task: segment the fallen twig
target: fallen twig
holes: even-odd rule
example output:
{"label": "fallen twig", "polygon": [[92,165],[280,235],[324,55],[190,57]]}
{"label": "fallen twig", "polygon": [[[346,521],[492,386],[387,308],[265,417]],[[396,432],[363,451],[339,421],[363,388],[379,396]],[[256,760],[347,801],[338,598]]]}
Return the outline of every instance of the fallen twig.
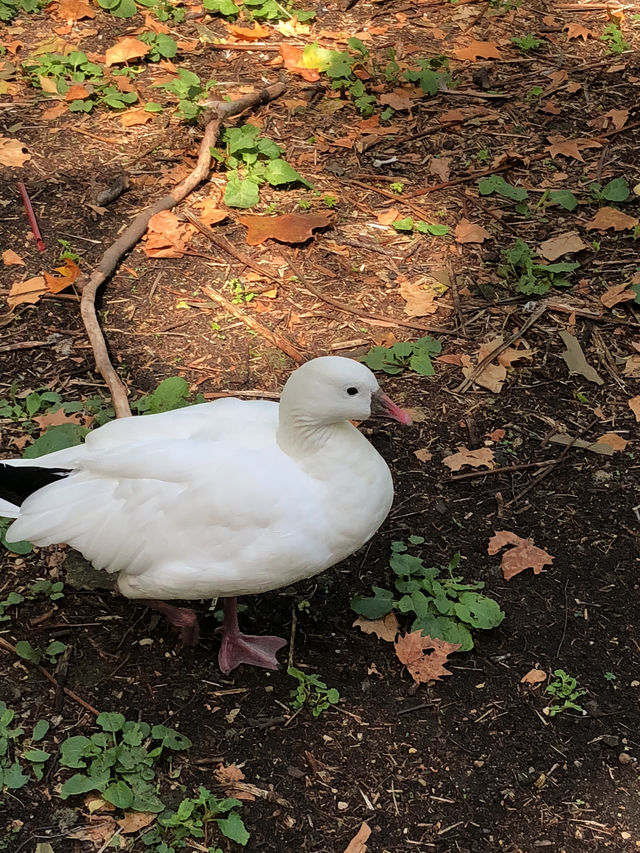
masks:
{"label": "fallen twig", "polygon": [[199,150],[197,163],[193,171],[169,193],[138,214],[112,246],[107,249],[99,263],[87,280],[82,281],[81,314],[94,354],[97,369],[105,380],[111,394],[115,411],[118,418],[131,415],[127,397],[127,391],[110,361],[105,339],[97,319],[95,304],[97,290],[113,273],[122,257],[133,248],[145,232],[150,218],[157,213],[172,208],[186,197],[209,173],[212,160],[210,149],[215,145],[222,121],[247,109],[270,101],[280,96],[285,90],[284,83],[278,83],[234,101],[211,104],[211,117],[205,127]]}
{"label": "fallen twig", "polygon": [[22,182],[18,182],[18,189],[22,198],[33,235],[35,239],[37,248],[41,253],[45,251],[46,247],[42,238],[41,234],[25,184]]}
{"label": "fallen twig", "polygon": [[480,470],[462,474],[455,475],[448,478],[444,483],[449,483],[455,481],[489,476],[515,472],[535,467],[545,467],[555,463],[556,459],[543,461],[524,463],[510,466],[506,466],[485,470]]}

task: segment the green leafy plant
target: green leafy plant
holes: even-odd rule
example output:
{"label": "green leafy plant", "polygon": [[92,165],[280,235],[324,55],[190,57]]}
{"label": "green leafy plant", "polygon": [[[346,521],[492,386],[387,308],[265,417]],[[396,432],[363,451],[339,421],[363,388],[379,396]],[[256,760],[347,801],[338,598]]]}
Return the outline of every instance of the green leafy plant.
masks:
{"label": "green leafy plant", "polygon": [[260,135],[260,129],[252,125],[243,125],[239,127],[225,129],[222,140],[225,144],[225,150],[212,149],[212,154],[225,165],[228,171],[227,185],[225,190],[224,201],[228,206],[246,209],[258,203],[260,186],[266,182],[273,187],[279,187],[299,183],[313,190],[313,185],[304,178],[282,157],[283,149],[272,140]]}
{"label": "green leafy plant", "polygon": [[198,403],[204,402],[204,397],[198,394],[193,400],[189,399],[190,394],[188,382],[183,378],[176,376],[163,380],[153,392],[147,394],[132,402],[131,408],[139,414],[155,414],[181,408]]}
{"label": "green leafy plant", "polygon": [[185,68],[178,68],[176,77],[168,83],[159,84],[158,87],[174,95],[178,100],[178,107],[175,114],[181,120],[187,123],[193,123],[205,108],[197,101],[215,84],[215,80],[210,81],[203,85],[198,75]]}
{"label": "green leafy plant", "polygon": [[543,40],[531,34],[527,34],[522,37],[513,37],[512,41],[523,54],[537,50],[543,45]]}
{"label": "green leafy plant", "polygon": [[173,4],[168,0],[137,0],[138,4],[151,10],[158,20],[165,22],[171,20],[177,23],[181,23],[185,18],[186,11],[180,3]]}
{"label": "green leafy plant", "polygon": [[417,83],[425,94],[432,96],[436,95],[440,91],[452,85],[454,81],[446,71],[448,64],[448,58],[442,55],[422,60],[416,60],[417,68],[406,70],[402,76],[405,81],[412,83]]}
{"label": "green leafy plant", "polygon": [[375,596],[368,598],[357,596],[352,599],[351,606],[354,611],[365,618],[373,620],[382,618],[393,610],[403,614],[413,613],[415,617],[410,628],[411,632],[420,630],[423,635],[453,643],[459,643],[461,652],[474,648],[472,630],[488,630],[501,625],[505,615],[495,600],[479,592],[485,585],[482,581],[464,582],[462,577],[453,574],[460,564],[460,554],[455,554],[447,567],[426,567],[420,557],[408,553],[408,546],[424,545],[424,537],[410,536],[408,542],[396,541],[392,543],[390,565],[395,575],[394,583],[396,591],[400,596],[397,600],[394,592],[376,586],[372,587]]}
{"label": "green leafy plant", "polygon": [[613,202],[625,202],[629,200],[631,195],[631,190],[627,181],[625,178],[620,177],[612,180],[603,186],[597,182],[590,183],[589,189],[592,197],[595,201],[606,203]]}
{"label": "green leafy plant", "polygon": [[25,660],[38,665],[44,657],[50,663],[55,664],[58,656],[66,650],[67,645],[59,641],[52,641],[44,651],[35,648],[27,641],[18,641],[15,646],[17,655]]}
{"label": "green leafy plant", "polygon": [[159,33],[149,32],[141,35],[139,40],[151,47],[146,57],[153,62],[157,62],[163,59],[171,59],[176,56],[178,49],[176,41],[168,35],[164,33]]}
{"label": "green leafy plant", "polygon": [[488,195],[494,193],[508,199],[519,202],[525,201],[528,197],[528,193],[526,189],[514,186],[505,181],[500,175],[495,174],[478,180],[478,188],[481,195]]}
{"label": "green leafy plant", "polygon": [[577,711],[583,715],[586,715],[586,711],[576,702],[579,698],[587,693],[586,689],[577,688],[577,680],[562,669],[558,669],[553,672],[554,678],[546,687],[545,693],[553,698],[551,702],[544,710],[547,715],[552,717],[567,710],[573,710]]}
{"label": "green leafy plant", "polygon": [[518,238],[512,247],[503,252],[503,263],[498,269],[499,275],[514,285],[516,291],[528,295],[544,295],[552,286],[559,287],[568,287],[572,284],[564,275],[579,267],[578,263],[563,262],[548,264],[540,264],[534,263],[534,255],[529,246]]}
{"label": "green leafy plant", "polygon": [[[183,799],[175,811],[167,809],[159,816],[155,826],[142,836],[142,842],[148,848],[154,848],[159,853],[166,853],[187,847],[192,848],[189,842],[194,839],[206,839],[209,844],[211,827],[215,826],[221,835],[245,847],[250,836],[238,811],[242,806],[241,801],[233,798],[218,798],[205,788],[200,786],[198,797]],[[207,846],[209,853],[222,853],[219,847]]]}
{"label": "green leafy plant", "polygon": [[225,284],[232,294],[232,304],[239,304],[248,303],[254,299],[257,293],[245,289],[244,284],[238,278],[232,278]]}
{"label": "green leafy plant", "polygon": [[625,40],[619,25],[616,21],[611,21],[605,28],[599,40],[605,42],[608,51],[613,54],[618,54],[630,49],[630,44]]}
{"label": "green leafy plant", "polygon": [[397,220],[392,223],[394,228],[398,231],[402,231],[409,232],[416,231],[423,234],[428,234],[432,236],[445,236],[450,232],[450,228],[446,225],[442,224],[431,224],[421,220],[415,221],[410,217]]}
{"label": "green leafy plant", "polygon": [[318,717],[321,713],[339,702],[340,695],[337,689],[327,687],[326,683],[321,680],[318,674],[307,674],[293,667],[288,667],[287,674],[298,681],[298,686],[290,692],[292,709],[300,709],[306,705],[310,708],[314,717]]}
{"label": "green leafy plant", "polygon": [[58,257],[59,261],[63,261],[67,259],[77,262],[80,260],[80,255],[73,250],[69,241],[61,238],[60,237],[57,241],[61,248]]}
{"label": "green leafy plant", "polygon": [[300,23],[315,17],[315,12],[295,9],[292,3],[287,0],[281,3],[276,0],[244,0],[243,5],[237,5],[231,0],[204,0],[203,4],[205,9],[222,15],[226,17],[237,17],[242,10],[248,18],[259,20],[283,20],[290,19],[295,17]]}
{"label": "green leafy plant", "polygon": [[361,360],[371,369],[375,371],[381,371],[392,375],[401,373],[406,369],[410,369],[424,376],[434,376],[434,369],[431,357],[441,352],[441,345],[439,341],[428,335],[415,341],[395,343],[392,347],[374,346]]}
{"label": "green leafy plant", "polygon": [[7,707],[5,701],[0,701],[0,798],[7,789],[12,790],[21,788],[29,782],[30,778],[24,771],[30,769],[37,780],[42,779],[44,765],[51,754],[32,745],[43,738],[49,729],[49,723],[45,720],[39,720],[35,725],[30,738],[25,738],[25,732],[22,727],[13,725],[15,720],[15,711]]}
{"label": "green leafy plant", "polygon": [[98,3],[101,8],[115,17],[122,18],[126,18],[133,17],[137,12],[135,0],[98,0]]}
{"label": "green leafy plant", "polygon": [[164,811],[165,806],[158,796],[157,787],[154,783],[156,763],[166,750],[177,751],[188,749],[192,744],[188,738],[174,730],[161,725],[151,726],[144,722],[127,721],[120,712],[104,712],[97,717],[96,722],[101,730],[88,737],[81,735],[70,736],[60,745],[60,766],[83,771],[74,774],[61,785],[60,794],[63,799],[92,791],[99,791],[104,799],[118,808],[159,813]]}
{"label": "green leafy plant", "polygon": [[0,21],[7,23],[21,13],[31,13],[39,11],[41,7],[44,3],[41,4],[40,0],[0,0]]}
{"label": "green leafy plant", "polygon": [[[36,599],[39,595],[44,595],[51,601],[55,601],[64,597],[64,586],[63,582],[53,582],[46,580],[38,580],[33,583],[29,589],[24,595],[17,592],[10,592],[5,600],[0,601],[0,622],[7,621],[11,618],[5,611],[10,607],[19,605],[26,600],[29,601]],[[4,546],[15,553],[29,553],[33,546],[29,543],[12,543],[11,546]],[[18,544],[24,544],[28,545],[29,550],[25,551],[18,551],[14,550]],[[12,519],[0,519],[0,541],[2,541],[1,535],[2,529],[2,522],[6,522],[8,526],[12,521]]]}
{"label": "green leafy plant", "polygon": [[[568,190],[552,190],[548,192],[548,202],[569,211],[574,211],[578,206],[578,200],[572,192]],[[546,201],[547,197],[543,200]]]}
{"label": "green leafy plant", "polygon": [[475,157],[476,161],[481,164],[487,162],[490,158],[490,152],[488,148],[483,148],[476,152]]}

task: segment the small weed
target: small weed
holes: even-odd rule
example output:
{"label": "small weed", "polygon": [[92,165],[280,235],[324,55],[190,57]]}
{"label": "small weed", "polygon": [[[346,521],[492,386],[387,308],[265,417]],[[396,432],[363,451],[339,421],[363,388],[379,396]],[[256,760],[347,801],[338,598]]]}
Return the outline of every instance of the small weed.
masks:
{"label": "small weed", "polygon": [[7,23],[14,19],[18,14],[38,12],[44,3],[41,3],[40,0],[0,0],[0,21]]}
{"label": "small weed", "polygon": [[69,241],[64,239],[59,239],[57,241],[61,248],[59,253],[58,260],[61,261],[68,259],[78,262],[81,256],[72,249]]}
{"label": "small weed", "polygon": [[397,194],[402,194],[404,190],[404,184],[400,182],[392,182],[389,186],[391,191]]}
{"label": "small weed", "polygon": [[323,711],[338,703],[340,699],[340,695],[337,689],[328,687],[317,674],[306,674],[293,667],[288,667],[287,674],[299,681],[298,687],[291,691],[291,708],[299,709],[306,705],[310,708],[314,717],[318,717]]}
{"label": "small weed", "polygon": [[575,710],[579,712],[584,716],[587,712],[576,701],[588,692],[584,689],[577,688],[577,680],[561,669],[556,669],[553,674],[555,677],[546,687],[545,693],[553,698],[548,707],[544,709],[544,713],[551,717],[568,710]]}
{"label": "small weed", "polygon": [[299,200],[297,203],[298,207],[302,210],[307,210],[311,208],[311,202],[307,200]]}
{"label": "small weed", "polygon": [[528,197],[528,193],[526,189],[519,187],[515,187],[507,182],[499,175],[494,174],[482,179],[478,180],[478,188],[481,195],[487,195],[495,193],[505,198],[518,202],[524,202]]}
{"label": "small weed", "polygon": [[477,162],[481,164],[487,162],[490,158],[490,151],[486,148],[481,149],[474,155]]}
{"label": "small weed", "polygon": [[[374,594],[373,598],[354,597],[351,602],[352,610],[368,619],[379,619],[396,609],[401,614],[413,613],[415,617],[411,626],[411,632],[421,630],[423,635],[453,643],[459,643],[461,652],[474,648],[472,629],[488,630],[501,624],[505,615],[495,600],[479,592],[486,585],[480,581],[464,583],[462,577],[453,574],[460,564],[460,555],[456,553],[447,567],[425,567],[422,558],[408,553],[408,545],[401,541],[394,541],[391,547],[390,565],[396,576],[394,582],[396,590],[401,597],[396,600],[393,592],[376,586],[372,587]],[[408,542],[411,547],[424,544],[424,537],[410,536]],[[449,577],[442,577],[443,572],[447,572]]]}
{"label": "small weed", "polygon": [[395,343],[392,347],[375,346],[360,360],[372,370],[381,371],[393,375],[402,373],[406,369],[412,370],[424,376],[432,376],[435,372],[431,358],[431,356],[441,353],[441,345],[439,341],[428,335],[415,341]]}
{"label": "small weed", "polygon": [[338,198],[330,194],[325,194],[322,199],[323,203],[329,208],[331,209],[335,208],[338,203]]}
{"label": "small weed", "polygon": [[522,37],[513,37],[512,41],[523,54],[537,50],[543,45],[543,40],[531,34],[528,34]]}
{"label": "small weed", "polygon": [[186,123],[194,123],[204,108],[197,102],[212,87],[216,85],[215,81],[210,81],[203,85],[198,75],[185,68],[177,68],[177,77],[167,83],[160,84],[158,87],[175,96],[178,100],[178,107],[175,114],[180,120]]}
{"label": "small weed", "polygon": [[132,402],[131,408],[139,414],[156,414],[162,412],[170,411],[194,404],[204,402],[203,396],[198,394],[194,400],[189,400],[189,385],[183,377],[169,377],[161,382],[155,391],[141,397],[137,400]]}
{"label": "small weed", "polygon": [[432,236],[444,236],[448,234],[450,229],[447,225],[441,224],[431,224],[421,220],[415,222],[411,216],[394,221],[392,224],[397,231],[409,232],[416,231],[423,234],[428,234]]}
{"label": "small weed", "polygon": [[52,641],[44,651],[35,648],[27,641],[20,641],[16,643],[16,652],[19,657],[32,663],[37,665],[41,662],[43,658],[52,664],[55,664],[58,656],[66,650],[67,645],[59,641]]}
{"label": "small weed", "polygon": [[[31,586],[24,594],[25,595],[15,592],[10,592],[5,600],[0,601],[0,622],[9,621],[11,616],[5,612],[9,607],[16,606],[26,601],[31,601],[37,598],[38,595],[45,595],[51,602],[56,601],[64,597],[63,590],[64,586],[63,582],[53,582],[46,580],[37,580]],[[29,553],[32,547],[29,543],[23,543],[29,546],[29,550],[23,551],[18,551],[14,550],[20,543],[12,543],[11,547],[4,545],[14,553],[24,554]],[[1,525],[5,521],[7,528],[13,519],[0,519],[0,540],[5,544],[2,538],[4,534],[4,530]]]}
{"label": "small weed", "polygon": [[149,53],[145,56],[152,62],[158,62],[162,59],[171,59],[175,57],[178,51],[177,43],[174,39],[164,33],[157,33],[149,32],[141,35],[139,40],[150,46]]}
{"label": "small weed", "polygon": [[511,248],[503,252],[503,263],[498,269],[498,274],[509,282],[513,283],[516,291],[528,295],[544,295],[552,286],[559,287],[571,287],[571,282],[563,275],[580,267],[578,263],[563,262],[543,265],[534,263],[534,256],[529,246],[519,238]]}
{"label": "small weed", "polygon": [[604,187],[597,182],[591,183],[589,187],[590,194],[595,201],[606,204],[610,202],[617,202],[621,203],[629,200],[631,196],[631,190],[627,181],[625,178],[620,177],[609,181]]}
{"label": "small weed", "polygon": [[617,22],[611,21],[606,27],[600,38],[606,45],[610,54],[618,54],[622,53],[630,48],[630,44],[625,40],[621,30]]}
{"label": "small weed", "polygon": [[153,12],[157,19],[164,22],[170,20],[180,24],[184,20],[186,12],[178,2],[175,6],[168,0],[137,0],[139,5],[143,6],[149,9]]}
{"label": "small weed", "polygon": [[257,294],[251,291],[246,291],[243,283],[238,278],[231,278],[226,284],[226,286],[232,294],[232,304],[242,304],[251,302]]}
{"label": "small weed", "polygon": [[35,725],[30,738],[25,737],[25,732],[22,727],[13,725],[15,718],[15,711],[7,707],[6,702],[0,701],[0,797],[7,789],[12,790],[20,789],[30,781],[30,777],[26,775],[25,770],[30,770],[36,780],[42,779],[44,765],[50,757],[49,753],[32,745],[42,739],[49,729],[49,722],[40,719]]}
{"label": "small weed", "polygon": [[[247,844],[250,836],[237,810],[243,806],[238,799],[228,798],[218,798],[205,788],[200,786],[198,797],[182,799],[176,811],[166,810],[159,816],[156,825],[142,836],[143,844],[149,849],[162,853],[166,853],[187,847],[192,848],[189,842],[193,839],[210,839],[210,829],[214,824],[221,835],[243,846]],[[221,853],[220,848],[209,846],[205,848],[212,853]]]}
{"label": "small weed", "polygon": [[292,3],[285,0],[281,3],[276,0],[245,0],[237,5],[231,0],[204,0],[204,8],[227,17],[235,17],[242,12],[248,19],[267,20],[289,20],[295,17],[301,23],[311,19],[315,16],[315,12],[295,9]]}

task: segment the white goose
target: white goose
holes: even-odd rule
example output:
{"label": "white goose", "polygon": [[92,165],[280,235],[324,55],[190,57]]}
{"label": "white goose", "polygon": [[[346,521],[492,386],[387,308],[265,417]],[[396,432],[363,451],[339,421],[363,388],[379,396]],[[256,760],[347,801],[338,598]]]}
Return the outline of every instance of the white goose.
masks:
{"label": "white goose", "polygon": [[7,542],[26,540],[40,546],[66,542],[98,568],[118,575],[118,591],[164,613],[189,645],[199,641],[198,621],[193,611],[168,604],[166,599],[226,598],[219,666],[226,674],[242,662],[275,669],[275,652],[286,643],[280,638],[242,635],[238,627],[236,597],[275,589],[315,575],[355,552],[374,534],[389,513],[394,489],[387,464],[362,434],[349,422],[381,413],[407,425],[411,418],[382,392],[373,373],[361,363],[342,357],[321,357],[304,364],[288,378],[279,403],[228,398],[160,414],[115,420],[91,432],[83,445],[55,452],[35,460],[6,460],[0,464],[0,515],[16,518],[6,534]]}

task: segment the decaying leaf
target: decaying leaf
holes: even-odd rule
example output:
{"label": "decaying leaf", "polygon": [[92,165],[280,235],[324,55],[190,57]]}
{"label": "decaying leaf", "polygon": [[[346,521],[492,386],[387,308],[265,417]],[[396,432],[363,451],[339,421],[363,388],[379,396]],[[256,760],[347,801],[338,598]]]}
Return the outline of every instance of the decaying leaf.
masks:
{"label": "decaying leaf", "polygon": [[585,41],[589,38],[597,38],[597,34],[578,23],[569,23],[563,28],[567,33],[567,38],[572,39],[581,38]]}
{"label": "decaying leaf", "polygon": [[640,422],[640,396],[635,396],[628,400],[629,407],[633,413],[637,422]]}
{"label": "decaying leaf", "polygon": [[304,242],[312,237],[315,229],[327,227],[331,224],[331,216],[327,214],[299,214],[291,213],[278,216],[268,216],[251,214],[238,216],[237,220],[248,228],[246,239],[247,244],[252,246],[257,245],[270,238],[282,242],[294,244]]}
{"label": "decaying leaf", "polygon": [[629,289],[629,284],[627,282],[620,284],[611,286],[601,295],[600,300],[604,306],[610,308],[622,302],[633,300],[636,298],[636,293]]}
{"label": "decaying leaf", "polygon": [[561,354],[571,373],[578,373],[591,382],[602,385],[603,381],[595,369],[587,363],[586,358],[578,340],[572,335],[566,331],[561,331],[560,336],[567,349]]}
{"label": "decaying leaf", "polygon": [[125,812],[124,816],[115,822],[121,827],[122,834],[132,834],[149,825],[159,816],[155,813],[135,812]]}
{"label": "decaying leaf", "polygon": [[613,452],[623,451],[627,448],[628,441],[616,433],[612,432],[608,432],[598,438],[596,443],[609,446]]}
{"label": "decaying leaf", "polygon": [[631,355],[626,361],[624,369],[624,375],[631,378],[640,378],[640,355]]}
{"label": "decaying leaf", "polygon": [[145,110],[143,106],[138,106],[120,113],[119,118],[120,124],[125,127],[129,127],[145,125],[149,122],[153,120],[153,114]]}
{"label": "decaying leaf", "polygon": [[547,150],[552,158],[559,155],[585,162],[580,151],[586,148],[602,148],[602,143],[597,140],[588,138],[568,139],[560,136],[548,137],[549,143]]}
{"label": "decaying leaf", "polygon": [[550,261],[554,261],[565,254],[578,252],[589,248],[576,231],[570,231],[544,241],[540,244],[539,253],[543,258]]}
{"label": "decaying leaf", "polygon": [[25,266],[25,262],[23,260],[16,252],[10,249],[6,249],[2,254],[2,261],[5,266],[14,265],[18,265]]}
{"label": "decaying leaf", "polygon": [[74,260],[66,258],[63,265],[54,269],[61,275],[55,276],[47,272],[43,273],[46,284],[48,290],[53,293],[58,293],[64,290],[75,282],[81,273],[80,269]]}
{"label": "decaying leaf", "polygon": [[345,853],[366,853],[368,847],[366,842],[370,838],[371,830],[367,823],[363,821],[356,835],[351,840],[344,852]]}
{"label": "decaying leaf", "polygon": [[559,433],[554,435],[550,436],[549,441],[555,444],[566,446],[570,444],[574,449],[582,449],[601,455],[612,456],[614,452],[612,448],[606,443],[591,442],[563,433]]}
{"label": "decaying leaf", "polygon": [[289,72],[297,74],[310,82],[315,82],[320,80],[320,74],[317,68],[309,68],[304,65],[303,52],[301,48],[285,43],[281,43],[279,48],[285,67]]}
{"label": "decaying leaf", "polygon": [[619,130],[624,127],[628,120],[630,112],[629,109],[610,109],[610,110],[595,118],[589,121],[588,124],[595,127],[600,130],[606,130],[610,124],[614,129]]}
{"label": "decaying leaf", "polygon": [[22,167],[26,161],[31,160],[31,154],[26,150],[26,146],[17,139],[13,138],[0,136],[0,165],[8,167]]}
{"label": "decaying leaf", "polygon": [[229,214],[227,210],[219,208],[215,199],[210,197],[205,197],[202,201],[202,206],[198,216],[201,221],[208,226],[211,226],[217,224],[227,218]]}
{"label": "decaying leaf", "polygon": [[454,50],[456,58],[475,61],[479,58],[486,59],[493,58],[501,60],[502,56],[495,42],[487,41],[479,41],[473,40],[467,47]]}
{"label": "decaying leaf", "polygon": [[533,668],[521,678],[520,682],[526,684],[535,685],[544,682],[547,678],[547,673],[542,670]]}
{"label": "decaying leaf", "polygon": [[180,258],[184,256],[186,249],[184,237],[184,228],[180,223],[176,215],[169,211],[162,211],[152,216],[149,221],[143,248],[148,257],[171,258]]}
{"label": "decaying leaf", "polygon": [[[511,366],[513,362],[519,359],[532,357],[531,351],[523,349],[519,350],[510,347],[495,357],[497,362],[488,363],[474,381],[479,386],[496,393],[501,391],[507,376],[507,368]],[[480,363],[503,343],[502,335],[497,337],[481,345],[477,354],[477,363]],[[471,357],[462,354],[461,359],[463,375],[468,378],[473,374],[474,368]]]}
{"label": "decaying leaf", "polygon": [[53,15],[57,18],[68,23],[73,23],[84,18],[94,18],[96,15],[96,10],[92,8],[86,0],[59,0],[53,6]]}
{"label": "decaying leaf", "polygon": [[76,424],[82,423],[82,415],[78,412],[70,414],[66,414],[62,407],[53,413],[35,416],[31,419],[38,424],[41,432],[46,430],[51,426],[56,426],[69,423]]}
{"label": "decaying leaf", "polygon": [[139,40],[133,37],[125,37],[110,48],[105,51],[105,65],[110,66],[116,64],[125,63],[144,56],[149,52],[150,46]]}
{"label": "decaying leaf", "polygon": [[482,226],[471,222],[463,217],[458,223],[454,232],[454,237],[457,243],[483,243],[485,239],[489,239],[490,235]]}
{"label": "decaying leaf", "polygon": [[378,224],[385,225],[391,225],[395,220],[399,218],[399,213],[398,209],[394,208],[390,208],[389,210],[378,214],[376,217]]}
{"label": "decaying leaf", "polygon": [[118,827],[115,821],[112,817],[105,815],[100,815],[99,817],[93,816],[89,818],[89,822],[85,825],[71,830],[68,835],[69,838],[79,841],[92,841],[97,847],[104,846],[118,831]]}
{"label": "decaying leaf", "polygon": [[442,156],[440,157],[434,157],[432,156],[429,163],[429,174],[439,177],[442,182],[447,182],[450,176],[451,158]]}
{"label": "decaying leaf", "polygon": [[440,679],[441,677],[451,675],[450,671],[444,668],[444,664],[447,660],[448,656],[460,648],[460,644],[455,644],[427,636],[422,636],[422,631],[418,630],[399,637],[395,642],[395,649],[398,659],[406,666],[414,681],[418,684]]}
{"label": "decaying leaf", "polygon": [[435,301],[439,294],[431,287],[426,287],[417,282],[411,282],[407,280],[401,282],[399,290],[402,297],[406,302],[404,309],[405,314],[410,317],[422,317],[436,312],[440,306]]}
{"label": "decaying leaf", "polygon": [[354,621],[353,626],[358,627],[366,634],[374,634],[380,639],[389,642],[394,642],[399,631],[399,627],[397,619],[394,613],[390,612],[381,619],[371,620],[361,617]]}
{"label": "decaying leaf", "polygon": [[419,461],[426,462],[430,461],[432,458],[432,453],[426,448],[425,448],[414,451],[415,456]]}
{"label": "decaying leaf", "polygon": [[494,467],[494,454],[492,449],[488,447],[480,448],[476,450],[470,450],[463,446],[459,446],[457,452],[447,457],[443,458],[442,462],[452,471],[459,471],[463,466],[468,465],[475,468],[484,467],[491,469]]}
{"label": "decaying leaf", "polygon": [[534,545],[532,539],[524,539],[516,534],[504,530],[496,532],[489,542],[488,549],[488,555],[495,555],[506,546],[513,546],[503,554],[501,564],[504,578],[508,580],[530,567],[536,575],[541,573],[545,565],[550,565],[555,559],[544,550]]}
{"label": "decaying leaf", "polygon": [[229,26],[229,30],[232,35],[244,41],[256,41],[264,39],[269,36],[270,32],[269,28],[260,24],[256,21],[253,28],[244,27],[231,24]]}
{"label": "decaying leaf", "polygon": [[45,280],[43,276],[35,276],[25,281],[13,283],[6,301],[11,310],[21,304],[34,304],[38,302],[42,295],[49,292]]}
{"label": "decaying leaf", "polygon": [[586,230],[605,230],[612,229],[616,231],[620,231],[635,228],[640,222],[636,217],[631,216],[611,207],[601,207],[586,226]]}

